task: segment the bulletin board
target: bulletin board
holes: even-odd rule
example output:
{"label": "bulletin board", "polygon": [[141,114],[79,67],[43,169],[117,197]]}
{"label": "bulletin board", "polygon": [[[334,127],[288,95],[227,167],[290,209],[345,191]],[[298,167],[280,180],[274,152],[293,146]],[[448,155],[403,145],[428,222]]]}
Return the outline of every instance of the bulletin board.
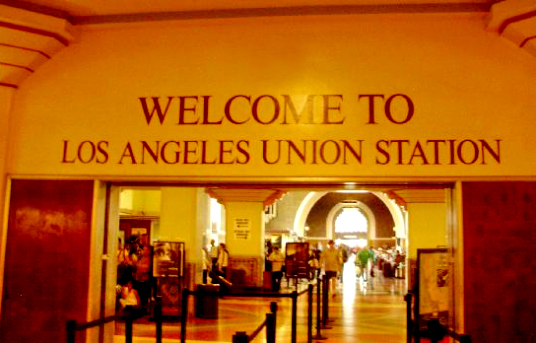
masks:
{"label": "bulletin board", "polygon": [[446,248],[439,248],[435,249],[417,249],[417,256],[416,283],[416,296],[414,310],[415,318],[420,330],[426,330],[428,322],[433,319],[438,319],[443,326],[448,327],[449,323],[449,310],[451,302],[450,299],[452,287],[451,266],[448,253]]}

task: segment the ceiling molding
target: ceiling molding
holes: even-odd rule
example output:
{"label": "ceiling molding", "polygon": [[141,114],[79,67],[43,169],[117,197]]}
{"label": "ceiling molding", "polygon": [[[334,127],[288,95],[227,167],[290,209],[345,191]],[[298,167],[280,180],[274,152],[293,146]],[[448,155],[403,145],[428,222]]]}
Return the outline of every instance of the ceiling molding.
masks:
{"label": "ceiling molding", "polygon": [[446,203],[446,194],[444,189],[405,189],[403,190],[396,190],[389,193],[390,197],[396,201],[399,205],[403,206],[407,206],[408,203]]}
{"label": "ceiling molding", "polygon": [[71,33],[72,25],[64,19],[53,17],[43,14],[3,5],[0,5],[0,87],[7,87],[16,88],[39,67],[58,52],[68,46],[75,39]]}
{"label": "ceiling molding", "polygon": [[193,10],[162,12],[149,12],[114,14],[104,15],[78,16],[72,17],[72,25],[87,25],[121,23],[129,23],[155,21],[178,20],[217,19],[260,17],[300,16],[327,15],[341,15],[403,13],[463,13],[486,12],[490,10],[491,4],[468,2],[466,3],[413,3],[391,4],[339,5],[284,6],[277,7],[213,9],[209,10]]}
{"label": "ceiling molding", "polygon": [[490,16],[487,29],[498,34],[512,42],[519,47],[536,57],[536,2],[533,0],[506,0],[493,5],[490,12]]}
{"label": "ceiling molding", "polygon": [[220,203],[224,205],[230,202],[262,202],[264,207],[271,205],[280,199],[287,192],[276,189],[256,189],[238,188],[234,189],[228,188],[214,188],[206,188],[206,193],[211,197],[215,199]]}

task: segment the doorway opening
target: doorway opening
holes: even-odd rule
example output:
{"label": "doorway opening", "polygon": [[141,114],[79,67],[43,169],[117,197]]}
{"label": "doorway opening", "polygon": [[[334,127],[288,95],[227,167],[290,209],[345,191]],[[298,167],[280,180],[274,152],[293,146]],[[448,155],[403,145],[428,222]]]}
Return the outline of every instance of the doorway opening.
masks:
{"label": "doorway opening", "polygon": [[[392,296],[399,304],[400,316],[405,317],[405,305],[402,301],[403,294],[412,287],[412,260],[417,248],[448,246],[447,238],[453,231],[451,184],[439,184],[389,185],[363,185],[356,189],[348,190],[345,185],[314,186],[248,185],[149,185],[113,184],[119,194],[119,202],[108,206],[118,206],[119,223],[116,235],[124,242],[134,236],[146,235],[150,245],[159,242],[187,242],[184,248],[185,277],[177,287],[192,287],[201,282],[201,250],[213,241],[217,244],[226,242],[236,223],[227,220],[226,204],[230,202],[259,201],[258,194],[267,189],[281,191],[279,196],[268,203],[263,201],[263,235],[265,242],[284,248],[287,243],[298,242],[308,242],[323,249],[328,241],[332,239],[339,245],[348,247],[349,257],[341,274],[347,275],[346,282],[340,285],[347,311],[351,311],[348,302],[356,306],[359,295]],[[382,279],[382,285],[374,290],[359,283],[354,269],[357,252],[367,246],[374,248],[381,263],[374,266],[376,280]],[[393,324],[401,329],[400,335],[404,336],[405,322],[400,322],[401,317],[393,318]],[[184,211],[185,208],[196,213],[188,219],[172,213]],[[383,267],[388,265],[394,266],[388,273]],[[139,220],[145,221],[146,226],[139,224]],[[122,334],[119,326],[115,334]],[[234,191],[222,193],[221,189]],[[163,291],[156,288],[155,294]],[[347,282],[355,278],[355,283]],[[393,264],[397,258],[396,269]]]}

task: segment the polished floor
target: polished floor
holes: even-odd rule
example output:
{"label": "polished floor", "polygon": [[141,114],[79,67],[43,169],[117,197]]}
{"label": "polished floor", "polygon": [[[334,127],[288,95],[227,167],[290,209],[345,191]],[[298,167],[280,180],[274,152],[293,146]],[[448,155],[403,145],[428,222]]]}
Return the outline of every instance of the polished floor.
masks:
{"label": "polished floor", "polygon": [[[356,278],[352,263],[347,263],[344,268],[343,282],[338,283],[336,295],[329,297],[329,321],[326,328],[317,329],[316,306],[313,306],[313,338],[323,337],[322,340],[312,339],[319,342],[401,343],[406,342],[406,304],[403,298],[406,292],[404,279],[386,278],[378,273],[366,283]],[[292,303],[290,298],[245,298],[226,296],[218,300],[218,319],[206,319],[196,318],[192,303],[189,312],[186,336],[186,342],[231,342],[233,334],[240,330],[251,334],[264,320],[271,301],[276,301],[278,305],[277,320],[276,342],[291,342],[291,315]],[[155,324],[143,318],[133,325],[134,342],[142,343],[155,342]],[[297,326],[297,342],[307,342],[307,294],[298,297]],[[163,334],[164,342],[180,342],[180,324],[177,320],[163,323]],[[116,323],[115,343],[124,342],[124,323]],[[253,342],[265,342],[265,334],[262,330]],[[282,292],[291,291],[283,281],[284,286]],[[316,305],[316,294],[312,302]],[[300,284],[300,289],[307,286]]]}

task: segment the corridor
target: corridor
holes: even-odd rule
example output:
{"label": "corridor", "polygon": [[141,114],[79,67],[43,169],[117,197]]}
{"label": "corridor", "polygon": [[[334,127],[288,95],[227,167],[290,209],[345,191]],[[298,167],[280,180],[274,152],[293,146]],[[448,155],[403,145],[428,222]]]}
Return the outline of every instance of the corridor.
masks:
{"label": "corridor", "polygon": [[[404,279],[386,278],[376,270],[375,275],[367,284],[356,278],[352,256],[345,265],[342,282],[339,281],[337,295],[329,297],[329,317],[328,328],[320,330],[321,336],[327,339],[312,341],[325,342],[396,343],[406,342],[406,304],[403,299],[406,292]],[[278,305],[276,342],[291,342],[291,313],[292,303],[290,298],[242,298],[226,296],[219,299],[218,319],[208,319],[194,318],[193,303],[190,304],[186,338],[187,342],[206,342],[210,343],[223,342],[231,342],[233,334],[238,331],[246,331],[249,335],[263,322],[271,301],[276,301]],[[143,343],[154,342],[155,325],[146,318],[142,318],[133,327],[134,342]],[[298,297],[297,326],[297,342],[307,342],[307,294]],[[163,342],[180,342],[180,320],[174,322],[163,322]],[[124,343],[124,323],[116,323],[115,343]],[[317,336],[316,319],[316,288],[313,300],[313,337]],[[264,329],[253,342],[265,342],[265,334]],[[293,289],[284,280],[282,292],[289,292]],[[299,290],[305,289],[306,284],[299,284]]]}

